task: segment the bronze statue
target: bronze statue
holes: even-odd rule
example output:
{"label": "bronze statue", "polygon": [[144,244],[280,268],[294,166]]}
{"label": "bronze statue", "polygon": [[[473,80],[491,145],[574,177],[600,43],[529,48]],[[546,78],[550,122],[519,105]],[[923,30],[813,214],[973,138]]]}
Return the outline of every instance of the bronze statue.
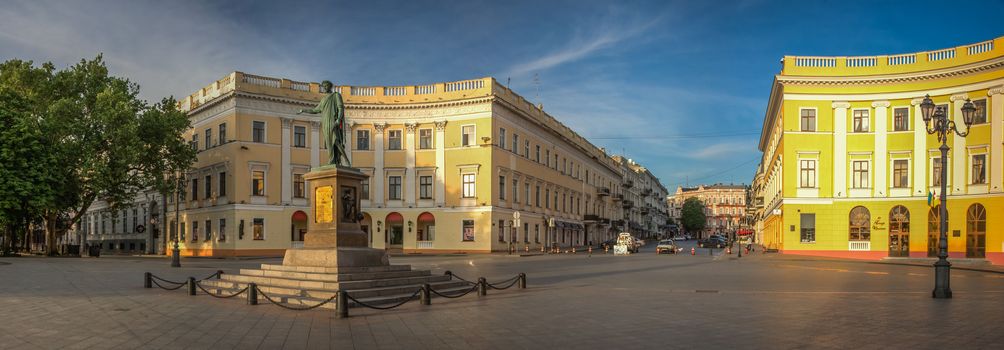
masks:
{"label": "bronze statue", "polygon": [[[333,84],[326,80],[321,83],[321,92],[327,94],[314,109],[302,109],[297,113],[320,114],[321,120],[321,126],[324,143],[328,150],[329,159],[328,164],[350,166],[346,151],[344,144],[345,124],[344,104],[341,95],[338,91],[332,91]],[[344,164],[341,162],[344,158]]]}

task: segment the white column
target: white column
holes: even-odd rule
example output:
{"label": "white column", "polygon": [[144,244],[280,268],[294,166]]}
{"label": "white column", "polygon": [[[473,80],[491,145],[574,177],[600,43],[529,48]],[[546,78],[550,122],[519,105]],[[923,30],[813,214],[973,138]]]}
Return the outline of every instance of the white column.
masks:
{"label": "white column", "polygon": [[353,152],[354,146],[352,137],[356,123],[355,121],[348,121],[345,128],[344,133],[343,139],[345,143],[344,148],[349,165],[350,167],[352,164],[353,157]]}
{"label": "white column", "polygon": [[417,188],[416,184],[415,169],[416,159],[415,152],[415,132],[417,125],[416,123],[405,123],[406,128],[405,143],[404,147],[406,151],[406,169],[404,185],[402,189],[405,195],[406,206],[415,206],[416,201],[415,190]]}
{"label": "white column", "polygon": [[834,129],[833,143],[834,147],[833,162],[833,197],[847,197],[847,173],[846,169],[847,163],[847,152],[846,148],[847,128],[847,111],[850,106],[849,102],[833,102],[832,107],[834,110]]}
{"label": "white column", "polygon": [[291,123],[291,118],[281,118],[282,127],[281,144],[281,172],[280,176],[281,186],[281,202],[284,204],[291,202],[291,194],[292,188],[291,177],[290,150],[291,137],[290,133]]}
{"label": "white column", "polygon": [[911,100],[911,105],[914,106],[913,117],[911,124],[914,130],[914,137],[913,164],[911,170],[914,176],[912,181],[913,185],[912,196],[916,196],[927,197],[929,182],[927,178],[927,171],[931,165],[929,159],[926,140],[928,136],[920,105],[923,99],[918,98]]}
{"label": "white column", "polygon": [[445,168],[445,130],[446,120],[436,121],[435,126],[436,132],[435,136],[436,158],[436,165],[435,176],[436,180],[435,187],[435,203],[437,207],[445,206],[445,178],[444,174]]}
{"label": "white column", "polygon": [[1004,165],[1004,86],[988,90],[988,96],[990,96],[989,109],[988,110],[992,136],[990,155],[990,181],[989,192],[996,193],[1004,192]]}
{"label": "white column", "polygon": [[319,146],[320,142],[319,127],[319,123],[313,120],[310,124],[310,140],[311,144],[310,149],[310,164],[313,169],[319,166],[320,156],[320,150]]}
{"label": "white column", "polygon": [[[969,160],[967,154],[967,146],[966,139],[952,132],[953,137],[952,152],[952,173],[949,192],[951,194],[963,194],[967,193],[969,178],[966,171]],[[962,118],[962,114],[961,109],[969,95],[966,94],[951,95],[950,99],[953,103],[951,117],[958,122],[958,128],[965,128]]]}
{"label": "white column", "polygon": [[889,193],[887,182],[888,155],[887,148],[887,110],[890,105],[890,101],[876,101],[871,104],[874,109],[874,122],[875,128],[874,130],[875,172],[873,196],[878,197],[887,197]]}
{"label": "white column", "polygon": [[384,205],[384,187],[383,183],[384,177],[384,130],[388,124],[382,123],[374,123],[374,170],[371,179],[370,199],[374,206],[380,206]]}

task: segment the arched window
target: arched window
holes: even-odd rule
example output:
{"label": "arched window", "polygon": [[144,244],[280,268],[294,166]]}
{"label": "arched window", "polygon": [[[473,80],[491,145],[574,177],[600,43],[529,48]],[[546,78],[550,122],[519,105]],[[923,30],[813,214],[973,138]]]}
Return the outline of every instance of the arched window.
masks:
{"label": "arched window", "polygon": [[870,240],[870,213],[866,207],[859,206],[852,209],[849,216],[849,240],[854,241],[866,241]]}
{"label": "arched window", "polygon": [[970,206],[967,212],[967,221],[966,256],[969,258],[985,258],[986,244],[986,212],[985,207],[978,203]]}

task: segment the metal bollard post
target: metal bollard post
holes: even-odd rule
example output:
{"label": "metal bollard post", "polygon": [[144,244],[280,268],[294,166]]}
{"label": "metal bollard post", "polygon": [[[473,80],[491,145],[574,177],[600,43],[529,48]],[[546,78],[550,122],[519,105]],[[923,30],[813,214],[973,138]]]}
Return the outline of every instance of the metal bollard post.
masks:
{"label": "metal bollard post", "polygon": [[348,299],[345,291],[338,290],[336,296],[336,312],[338,318],[346,318],[349,316],[348,311]]}
{"label": "metal bollard post", "polygon": [[224,273],[224,271],[222,270],[218,270],[217,273],[217,279],[221,279],[221,278]]}
{"label": "metal bollard post", "polygon": [[519,276],[519,282],[518,282],[520,290],[521,289],[525,289],[526,287],[526,274],[524,273],[520,273]]}
{"label": "metal bollard post", "polygon": [[452,280],[453,276],[452,271],[448,270],[447,269],[444,273],[444,275],[452,276],[451,277]]}
{"label": "metal bollard post", "polygon": [[478,295],[481,296],[486,296],[487,294],[487,282],[485,278],[481,276],[478,280]]}
{"label": "metal bollard post", "polygon": [[196,281],[194,277],[189,277],[188,282],[188,292],[190,296],[195,296],[196,294],[196,284],[195,286]]}
{"label": "metal bollard post", "polygon": [[248,286],[248,304],[251,305],[258,305],[258,291],[256,283],[250,283]]}
{"label": "metal bollard post", "polygon": [[428,284],[423,284],[422,289],[420,295],[420,300],[422,305],[431,305],[431,297],[430,292],[431,286]]}
{"label": "metal bollard post", "polygon": [[152,273],[148,272],[145,272],[144,275],[144,288],[152,288]]}

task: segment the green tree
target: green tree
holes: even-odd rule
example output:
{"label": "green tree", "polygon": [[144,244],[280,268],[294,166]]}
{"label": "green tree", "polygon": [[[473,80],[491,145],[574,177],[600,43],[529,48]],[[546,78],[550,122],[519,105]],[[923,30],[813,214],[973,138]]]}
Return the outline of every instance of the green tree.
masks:
{"label": "green tree", "polygon": [[703,230],[706,224],[706,217],[704,213],[704,204],[700,199],[693,197],[686,199],[681,210],[681,223],[684,229],[688,232],[697,232]]}
{"label": "green tree", "polygon": [[68,228],[77,223],[95,200],[102,199],[117,207],[128,204],[139,191],[151,189],[162,191],[166,188],[167,177],[187,168],[194,161],[195,153],[180,136],[190,126],[187,117],[176,109],[174,99],[167,98],[152,107],[138,98],[139,87],[126,79],[110,76],[101,55],[92,60],[84,60],[64,70],[55,71],[49,62],[36,69],[30,61],[11,60],[0,65],[0,86],[10,89],[27,101],[29,114],[37,120],[48,168],[44,178],[52,196],[46,196],[36,212],[45,222],[47,254],[56,254],[56,238],[62,236]]}

